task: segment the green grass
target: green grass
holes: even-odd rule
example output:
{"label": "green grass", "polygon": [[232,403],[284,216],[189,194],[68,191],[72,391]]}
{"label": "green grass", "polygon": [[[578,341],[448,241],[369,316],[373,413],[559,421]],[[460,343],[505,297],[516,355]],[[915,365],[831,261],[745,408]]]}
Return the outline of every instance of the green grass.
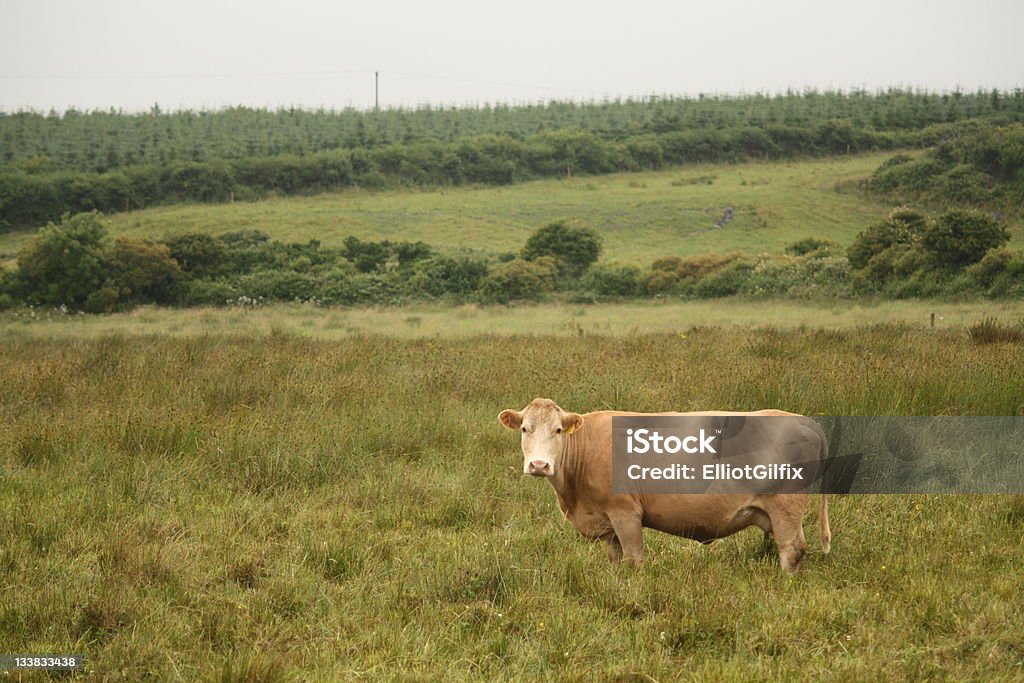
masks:
{"label": "green grass", "polygon": [[1024,344],[974,344],[964,330],[877,325],[839,330],[704,328],[678,334],[570,338],[526,335],[409,340],[364,335],[321,341],[289,335],[107,336],[90,339],[11,338],[0,341],[0,582],[0,641],[9,652],[84,652],[95,678],[216,680],[463,679],[467,680],[748,679],[752,678],[882,680],[1020,678],[1024,673],[1024,572],[1024,503],[1013,497],[854,496],[832,500],[833,554],[823,558],[813,542],[802,572],[786,576],[761,549],[760,532],[748,531],[709,546],[648,532],[649,563],[639,572],[609,567],[602,548],[580,539],[564,520],[546,483],[522,478],[518,439],[496,423],[497,411],[546,395],[573,410],[753,409],[771,406],[812,414],[1024,414]]}
{"label": "green grass", "polygon": [[565,336],[616,336],[684,331],[699,326],[845,329],[881,323],[899,323],[917,327],[929,327],[934,312],[936,329],[962,328],[994,317],[1010,324],[1024,319],[1024,302],[864,301],[838,301],[743,300],[729,299],[690,301],[654,301],[579,305],[556,303],[507,306],[451,305],[424,305],[342,308],[284,304],[257,308],[190,309],[142,307],[126,313],[103,315],[65,315],[53,309],[32,311],[21,309],[0,314],[0,339],[39,338],[92,338],[105,335],[163,334],[181,336],[206,334],[259,335],[281,332],[323,339],[341,339],[357,335],[382,335],[398,338],[464,337],[491,334],[523,334]]}
{"label": "green grass", "polygon": [[[187,231],[220,232],[256,227],[283,241],[321,240],[324,244],[337,245],[349,234],[365,239],[421,240],[449,251],[468,250],[491,254],[519,251],[532,231],[551,221],[561,220],[598,229],[604,237],[604,259],[646,265],[660,256],[734,252],[781,252],[787,244],[811,235],[846,244],[862,229],[885,214],[889,205],[861,194],[835,191],[835,184],[870,175],[891,153],[792,162],[696,165],[665,171],[537,181],[497,188],[462,187],[433,191],[348,192],[303,198],[285,198],[219,205],[178,205],[114,215],[111,220],[113,234],[158,238]],[[0,254],[11,258],[28,233],[0,234]],[[734,207],[736,219],[719,229],[712,229],[726,205]],[[1020,229],[1014,228],[1015,241],[1024,243]],[[693,181],[713,177],[711,183]]]}

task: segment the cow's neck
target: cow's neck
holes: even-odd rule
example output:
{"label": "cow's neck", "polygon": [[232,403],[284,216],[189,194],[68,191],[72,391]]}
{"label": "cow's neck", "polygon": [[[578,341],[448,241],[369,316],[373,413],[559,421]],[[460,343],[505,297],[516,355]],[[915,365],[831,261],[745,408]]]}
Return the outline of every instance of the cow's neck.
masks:
{"label": "cow's neck", "polygon": [[566,435],[564,439],[559,463],[555,476],[547,479],[555,490],[560,507],[566,516],[575,508],[577,501],[577,484],[581,479],[581,469],[584,460],[580,457],[580,448],[581,443],[574,435]]}

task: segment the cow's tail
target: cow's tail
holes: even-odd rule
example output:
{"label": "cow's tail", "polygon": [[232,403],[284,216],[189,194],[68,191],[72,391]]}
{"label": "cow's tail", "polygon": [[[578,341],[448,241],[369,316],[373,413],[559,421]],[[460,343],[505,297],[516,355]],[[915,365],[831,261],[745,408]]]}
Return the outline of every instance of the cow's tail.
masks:
{"label": "cow's tail", "polygon": [[819,517],[821,549],[824,554],[829,554],[831,547],[831,533],[828,514],[828,501],[826,484],[828,480],[827,471],[829,464],[829,447],[828,440],[824,432],[819,425],[819,434],[821,441],[820,455],[821,461],[820,465],[824,470],[820,481],[821,485],[819,492],[820,500],[820,508]]}
{"label": "cow's tail", "polygon": [[819,516],[820,522],[820,536],[822,553],[829,554],[831,546],[831,534],[828,515],[828,501],[826,492],[822,491],[819,495],[821,500],[820,505],[820,512]]}

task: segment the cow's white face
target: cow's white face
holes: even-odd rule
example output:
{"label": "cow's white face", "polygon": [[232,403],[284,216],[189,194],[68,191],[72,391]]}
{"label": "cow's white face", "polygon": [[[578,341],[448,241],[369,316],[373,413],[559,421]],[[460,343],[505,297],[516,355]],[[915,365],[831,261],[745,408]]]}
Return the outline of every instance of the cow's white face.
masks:
{"label": "cow's white face", "polygon": [[575,413],[567,413],[551,400],[538,398],[521,411],[505,410],[499,414],[499,420],[506,428],[521,431],[521,442],[524,459],[524,473],[528,475],[554,477],[558,469],[566,437],[583,426],[583,418]]}

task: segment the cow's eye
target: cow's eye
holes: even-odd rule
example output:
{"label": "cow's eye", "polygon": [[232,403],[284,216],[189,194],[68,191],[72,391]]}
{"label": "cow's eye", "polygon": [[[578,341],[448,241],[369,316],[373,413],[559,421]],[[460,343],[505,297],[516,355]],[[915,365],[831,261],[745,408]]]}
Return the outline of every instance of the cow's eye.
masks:
{"label": "cow's eye", "polygon": [[525,426],[521,428],[521,431],[524,433],[526,433],[527,430]]}
{"label": "cow's eye", "polygon": [[556,428],[556,434],[559,434],[563,432],[562,428],[558,427],[560,428]]}

